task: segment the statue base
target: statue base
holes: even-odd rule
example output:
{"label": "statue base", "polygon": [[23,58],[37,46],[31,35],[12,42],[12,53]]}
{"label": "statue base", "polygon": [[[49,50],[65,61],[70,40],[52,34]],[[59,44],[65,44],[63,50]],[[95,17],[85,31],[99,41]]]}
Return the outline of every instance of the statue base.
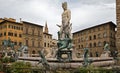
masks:
{"label": "statue base", "polygon": [[60,62],[68,62],[72,61],[72,50],[60,50],[59,52],[58,50],[57,58],[59,61]]}

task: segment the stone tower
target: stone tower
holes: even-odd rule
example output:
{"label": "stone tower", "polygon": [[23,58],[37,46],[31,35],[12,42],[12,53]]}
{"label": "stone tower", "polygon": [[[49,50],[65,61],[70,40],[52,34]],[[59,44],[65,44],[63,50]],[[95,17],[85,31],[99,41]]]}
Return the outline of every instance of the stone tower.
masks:
{"label": "stone tower", "polygon": [[44,33],[48,33],[48,31],[47,20],[45,23]]}

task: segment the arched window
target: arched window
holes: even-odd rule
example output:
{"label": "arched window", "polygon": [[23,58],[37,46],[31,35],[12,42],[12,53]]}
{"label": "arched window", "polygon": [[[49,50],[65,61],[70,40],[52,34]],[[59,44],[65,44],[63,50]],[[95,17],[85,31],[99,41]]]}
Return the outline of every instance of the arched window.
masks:
{"label": "arched window", "polygon": [[105,46],[106,42],[105,40],[103,43],[104,45],[102,46]]}
{"label": "arched window", "polygon": [[80,46],[83,48],[83,45]]}
{"label": "arched window", "polygon": [[80,50],[80,45],[78,46],[79,48]]}
{"label": "arched window", "polygon": [[92,44],[90,43],[89,45],[91,49],[92,45]]}
{"label": "arched window", "polygon": [[97,51],[96,53],[96,57],[100,56],[99,55]]}
{"label": "arched window", "polygon": [[44,47],[46,47],[46,43],[44,43]]}
{"label": "arched window", "polygon": [[32,52],[32,54],[35,54],[36,53],[34,49]]}
{"label": "arched window", "polygon": [[94,43],[94,47],[96,47],[96,43]]}
{"label": "arched window", "polygon": [[90,52],[90,57],[93,57],[92,52]]}
{"label": "arched window", "polygon": [[48,47],[50,47],[49,43],[48,42]]}
{"label": "arched window", "polygon": [[89,36],[89,39],[92,40],[92,38],[93,37]]}
{"label": "arched window", "polygon": [[94,39],[96,39],[96,35],[94,35]]}

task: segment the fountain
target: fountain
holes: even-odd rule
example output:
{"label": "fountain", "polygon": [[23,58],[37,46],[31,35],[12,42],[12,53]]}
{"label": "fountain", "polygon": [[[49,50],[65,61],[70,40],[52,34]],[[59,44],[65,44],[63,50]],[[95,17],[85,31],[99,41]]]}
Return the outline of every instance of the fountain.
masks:
{"label": "fountain", "polygon": [[[57,44],[58,48],[55,54],[55,57],[52,56],[51,58],[45,58],[45,57],[44,53],[40,52],[39,53],[40,57],[21,57],[20,56],[19,61],[24,61],[22,60],[29,62],[33,63],[31,64],[33,65],[37,65],[41,66],[43,65],[46,69],[50,68],[48,69],[61,68],[77,68],[81,66],[86,67],[90,65],[97,66],[107,66],[114,65],[115,63],[114,59],[112,58],[114,57],[109,57],[109,50],[108,45],[110,44],[106,44],[104,48],[104,54],[101,55],[101,57],[95,57],[89,58],[88,54],[89,50],[90,49],[86,48],[84,50],[84,54],[83,58],[77,58],[74,52],[75,48],[73,48],[72,39],[71,31],[72,29],[72,23],[70,23],[71,16],[71,12],[68,8],[67,10],[67,2],[63,2],[65,3],[62,3],[62,7],[64,11],[62,14],[62,24],[60,25],[57,24],[57,25],[60,29],[60,31],[58,31],[58,42]],[[39,65],[38,63],[39,61]]]}

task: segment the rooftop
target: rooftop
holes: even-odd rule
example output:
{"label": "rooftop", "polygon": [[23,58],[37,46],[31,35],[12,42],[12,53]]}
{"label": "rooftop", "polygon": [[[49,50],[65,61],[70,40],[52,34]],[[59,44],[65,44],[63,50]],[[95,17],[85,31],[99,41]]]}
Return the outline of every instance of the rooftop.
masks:
{"label": "rooftop", "polygon": [[44,27],[41,25],[37,24],[25,21],[22,21],[23,23],[30,24],[41,27]]}
{"label": "rooftop", "polygon": [[97,27],[108,24],[114,25],[116,28],[116,25],[111,21],[101,24],[96,25],[91,27],[89,27],[85,29],[80,30],[73,33],[73,34],[78,33],[85,30],[91,29]]}
{"label": "rooftop", "polygon": [[8,20],[4,20],[0,22],[0,24],[6,22],[14,23],[18,24],[22,24],[23,23],[12,21]]}

